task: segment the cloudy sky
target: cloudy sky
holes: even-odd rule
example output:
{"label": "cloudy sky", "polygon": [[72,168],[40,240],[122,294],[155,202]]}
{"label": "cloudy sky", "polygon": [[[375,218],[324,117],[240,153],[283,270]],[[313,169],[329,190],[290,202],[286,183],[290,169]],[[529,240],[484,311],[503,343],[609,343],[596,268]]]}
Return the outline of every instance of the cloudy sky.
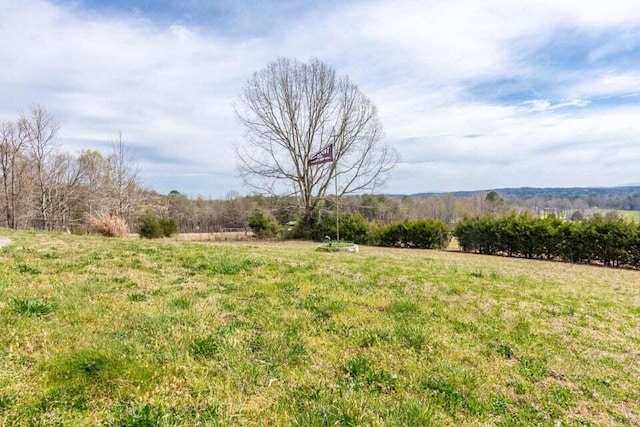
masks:
{"label": "cloudy sky", "polygon": [[398,150],[402,158],[383,191],[391,194],[530,186],[610,186],[640,182],[640,8],[636,0],[482,0],[363,1],[105,0],[0,0],[0,119],[11,120],[34,104],[44,105],[60,123],[60,142],[69,152],[89,148],[107,151],[119,132],[135,154],[146,185],[163,193],[174,189],[193,195],[222,197],[229,191],[248,192],[237,176],[233,144],[242,141],[242,130],[232,111],[245,80],[276,57],[319,58],[350,78],[378,107],[388,143]]}

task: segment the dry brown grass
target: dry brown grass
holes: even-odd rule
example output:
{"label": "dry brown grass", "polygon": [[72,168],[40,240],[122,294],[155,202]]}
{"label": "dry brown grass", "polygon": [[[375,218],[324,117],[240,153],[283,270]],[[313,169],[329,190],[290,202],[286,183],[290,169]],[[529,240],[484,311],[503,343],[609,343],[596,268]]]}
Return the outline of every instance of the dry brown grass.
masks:
{"label": "dry brown grass", "polygon": [[89,220],[89,231],[108,237],[123,237],[127,235],[128,231],[128,227],[125,220],[110,212],[106,211],[99,211],[91,216]]}

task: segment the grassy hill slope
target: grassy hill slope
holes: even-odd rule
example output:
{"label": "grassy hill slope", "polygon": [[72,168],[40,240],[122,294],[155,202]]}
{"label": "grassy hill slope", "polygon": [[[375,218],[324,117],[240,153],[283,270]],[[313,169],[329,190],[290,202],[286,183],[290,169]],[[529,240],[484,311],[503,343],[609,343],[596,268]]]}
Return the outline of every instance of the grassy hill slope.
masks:
{"label": "grassy hill slope", "polygon": [[640,272],[442,252],[361,247],[361,253],[316,253],[311,243],[225,244],[124,240],[2,230],[14,242],[0,252],[0,426],[75,425],[139,426],[152,425],[554,425],[638,425],[640,418]]}

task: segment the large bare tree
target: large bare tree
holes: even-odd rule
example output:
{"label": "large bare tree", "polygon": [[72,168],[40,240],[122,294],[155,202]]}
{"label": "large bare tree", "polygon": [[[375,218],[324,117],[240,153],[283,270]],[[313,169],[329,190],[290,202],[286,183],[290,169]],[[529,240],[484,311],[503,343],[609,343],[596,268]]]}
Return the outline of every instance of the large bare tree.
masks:
{"label": "large bare tree", "polygon": [[83,172],[81,176],[80,187],[81,185],[82,211],[89,219],[97,212],[104,210],[106,205],[105,184],[108,168],[107,159],[99,151],[91,150],[82,150],[79,155],[78,160],[80,168]]}
{"label": "large bare tree", "polygon": [[21,122],[17,123],[6,121],[0,122],[0,164],[3,198],[3,206],[6,219],[6,226],[10,228],[17,228],[21,211],[21,206],[22,194],[26,185],[27,167],[29,163],[25,157],[24,152],[26,142],[25,125]]}
{"label": "large bare tree", "polygon": [[119,217],[123,218],[130,223],[141,212],[138,212],[141,206],[142,195],[140,182],[138,168],[132,153],[122,140],[122,134],[119,133],[118,138],[112,145],[112,153],[108,158],[108,168],[107,191],[111,205],[110,210],[115,212]]}
{"label": "large bare tree", "polygon": [[36,227],[48,230],[53,226],[51,215],[52,203],[53,196],[51,192],[55,189],[50,185],[52,172],[52,161],[58,149],[56,138],[59,129],[59,125],[45,108],[39,105],[32,106],[29,116],[24,114],[19,120],[26,136],[27,146],[33,169],[35,190],[33,196],[33,206],[36,212]]}
{"label": "large bare tree", "polygon": [[[317,59],[304,63],[294,59],[280,58],[254,74],[245,85],[236,112],[246,131],[246,143],[236,145],[240,172],[245,182],[259,192],[269,194],[289,194],[298,196],[306,220],[310,219],[318,203],[333,187],[332,179],[337,178],[339,196],[372,190],[383,184],[398,158],[397,153],[382,141],[382,126],[373,103],[345,76],[338,76],[335,70]],[[333,143],[333,162],[310,166],[308,161],[312,155],[326,148]]]}

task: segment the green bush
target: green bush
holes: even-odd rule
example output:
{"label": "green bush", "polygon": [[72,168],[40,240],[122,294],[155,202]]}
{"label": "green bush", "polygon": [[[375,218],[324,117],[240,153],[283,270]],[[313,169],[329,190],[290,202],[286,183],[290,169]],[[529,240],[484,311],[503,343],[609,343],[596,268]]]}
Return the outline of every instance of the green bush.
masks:
{"label": "green bush", "polygon": [[159,221],[160,228],[162,229],[162,232],[165,237],[169,237],[177,233],[178,229],[177,224],[175,220],[171,218],[160,218]]}
{"label": "green bush", "polygon": [[[348,214],[340,216],[339,231],[341,240],[356,243],[367,243],[369,239],[370,229],[370,224],[362,215],[358,214],[352,215]],[[334,228],[335,230],[335,223]]]}
{"label": "green bush", "polygon": [[443,248],[449,243],[449,229],[444,222],[435,219],[427,218],[422,218],[408,221],[407,227],[407,240],[410,247],[425,249],[430,248]]}
{"label": "green bush", "polygon": [[303,218],[299,218],[296,224],[287,234],[287,238],[305,240],[313,240],[315,223],[314,220],[308,221]]}
{"label": "green bush", "polygon": [[[334,240],[336,239],[336,219],[335,214],[328,213],[321,215],[319,221],[316,216],[310,223],[300,220],[291,233],[291,237],[297,239],[308,239],[322,241],[327,236]],[[371,224],[360,214],[341,213],[339,217],[339,226],[340,240],[356,243],[368,243],[370,239]]]}
{"label": "green bush", "polygon": [[138,232],[141,237],[150,239],[164,237],[169,237],[177,232],[177,225],[174,219],[166,218],[158,218],[152,214],[147,214],[140,219],[138,227]]}
{"label": "green bush", "polygon": [[[360,214],[353,214],[345,213],[340,215],[339,224],[340,240],[361,244],[368,244],[380,246],[431,249],[447,247],[451,232],[444,222],[429,218],[423,218],[388,224],[378,224],[368,222],[365,217]],[[322,215],[319,220],[308,223],[300,221],[292,233],[290,237],[306,239],[323,240],[327,236],[335,240],[336,236],[336,219],[333,214]]]}
{"label": "green bush", "polygon": [[392,247],[396,246],[405,247],[407,246],[406,235],[406,222],[386,224],[380,226],[378,232],[376,245],[383,246]]}
{"label": "green bush", "polygon": [[396,246],[409,248],[432,249],[445,247],[449,241],[449,230],[445,223],[439,220],[428,218],[422,218],[420,219],[408,220],[398,223],[393,223],[381,226],[377,234],[378,241],[376,244],[383,246]]}
{"label": "green bush", "polygon": [[[328,212],[321,215],[319,221],[314,222],[311,226],[311,236],[312,240],[323,241],[327,235],[333,240],[336,240],[336,218],[335,213]],[[343,236],[341,236],[341,240],[345,240]]]}
{"label": "green bush", "polygon": [[260,239],[267,238],[271,238],[275,237],[279,234],[280,228],[276,221],[271,217],[258,210],[256,210],[249,216],[248,220],[248,224],[251,229],[256,237]]}
{"label": "green bush", "polygon": [[150,238],[148,239],[158,238],[163,236],[163,232],[159,222],[158,218],[152,215],[146,215],[140,219],[138,228],[138,232],[141,238]]}

